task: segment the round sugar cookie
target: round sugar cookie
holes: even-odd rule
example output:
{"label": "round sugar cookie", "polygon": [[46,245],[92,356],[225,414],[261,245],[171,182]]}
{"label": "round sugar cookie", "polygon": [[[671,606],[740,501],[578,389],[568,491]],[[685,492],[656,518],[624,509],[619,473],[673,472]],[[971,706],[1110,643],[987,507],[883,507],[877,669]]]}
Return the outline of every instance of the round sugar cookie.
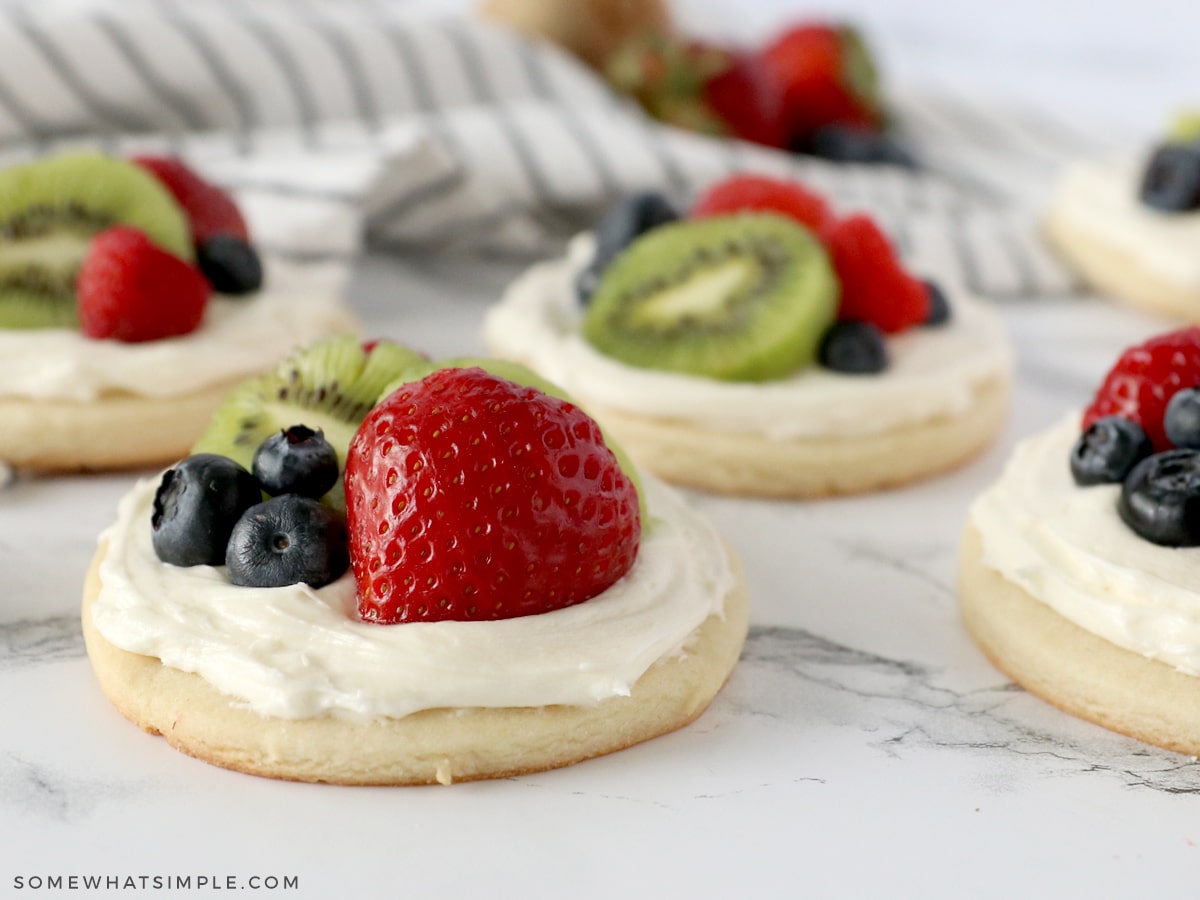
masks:
{"label": "round sugar cookie", "polygon": [[993,664],[1025,689],[1069,713],[1109,729],[1167,749],[1193,755],[1200,754],[1200,679],[1115,645],[1074,624],[995,571],[982,565],[981,535],[973,525],[967,525],[961,542],[959,566],[959,603],[966,628]]}
{"label": "round sugar cookie", "polygon": [[185,457],[222,401],[243,379],[239,378],[181,396],[169,398],[150,398],[124,394],[110,395],[95,401],[35,400],[0,398],[0,415],[7,425],[0,433],[0,460],[17,466],[56,471],[127,468],[166,463]]}
{"label": "round sugar cookie", "polygon": [[216,690],[199,676],[162,665],[160,660],[119,649],[103,638],[93,626],[89,608],[99,592],[98,567],[106,548],[102,543],[85,581],[82,622],[88,654],[103,691],[124,716],[148,732],[163,735],[174,748],[218,766],[272,778],[353,785],[412,785],[506,777],[561,767],[615,751],[683,727],[701,715],[723,685],[738,659],[747,632],[749,602],[744,577],[735,556],[729,551],[737,582],[725,601],[723,617],[709,616],[693,634],[682,655],[657,662],[633,685],[630,696],[611,698],[592,706],[442,709],[426,710],[399,719],[353,720],[333,717],[290,719],[263,716]]}
{"label": "round sugar cookie", "polygon": [[1051,244],[1089,287],[1104,295],[1143,311],[1189,321],[1200,321],[1200,289],[1184,287],[1166,280],[1145,266],[1135,253],[1075,226],[1069,217],[1052,209],[1043,223],[1043,231]]}
{"label": "round sugar cookie", "polygon": [[687,423],[642,417],[589,402],[585,396],[577,399],[637,462],[660,478],[676,484],[731,495],[800,499],[865,492],[908,484],[955,467],[982,451],[997,435],[1005,421],[1012,386],[1006,378],[985,383],[975,391],[970,406],[959,415],[941,417],[872,435],[837,438],[810,438],[775,441],[758,435],[701,430]]}

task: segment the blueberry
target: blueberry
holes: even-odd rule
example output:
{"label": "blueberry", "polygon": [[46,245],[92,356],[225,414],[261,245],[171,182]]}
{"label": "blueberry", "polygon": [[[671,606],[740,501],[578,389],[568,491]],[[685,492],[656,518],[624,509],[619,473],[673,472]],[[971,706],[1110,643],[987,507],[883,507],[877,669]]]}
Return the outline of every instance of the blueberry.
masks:
{"label": "blueberry", "polygon": [[1070,469],[1076,484],[1082,486],[1122,482],[1137,463],[1154,453],[1151,442],[1138,424],[1119,416],[1110,416],[1095,420],[1076,441],[1070,453]]}
{"label": "blueberry", "polygon": [[291,493],[310,498],[320,498],[336,483],[339,473],[339,464],[336,452],[320,430],[314,430],[303,425],[295,425],[266,439],[256,451],[252,463],[252,471],[264,491],[271,496]]}
{"label": "blueberry", "polygon": [[344,519],[314,500],[294,495],[284,495],[250,507],[242,516],[234,527],[224,559],[231,582],[236,585],[255,587],[275,587],[299,583],[320,587],[340,577],[348,567],[347,533]]}
{"label": "blueberry", "polygon": [[930,303],[929,315],[923,324],[929,326],[936,326],[944,324],[951,318],[951,310],[945,294],[938,283],[932,280],[927,279],[922,282],[927,290]]}
{"label": "blueberry", "polygon": [[1164,427],[1167,437],[1176,447],[1183,448],[1200,449],[1200,388],[1186,388],[1176,392],[1169,400],[1164,415]]}
{"label": "blueberry", "polygon": [[858,127],[842,125],[828,125],[818,129],[805,139],[794,143],[792,147],[793,151],[837,162],[873,164],[890,164],[912,169],[917,168],[916,161],[905,147],[885,133]]}
{"label": "blueberry", "polygon": [[851,374],[871,374],[881,372],[887,367],[888,361],[885,339],[881,331],[870,323],[855,321],[842,321],[831,326],[823,337],[818,353],[820,364],[833,371]]}
{"label": "blueberry", "polygon": [[1123,521],[1140,536],[1156,544],[1179,547],[1200,545],[1200,451],[1189,449],[1176,449],[1150,456],[1136,465],[1123,482],[1118,511]]}
{"label": "blueberry", "polygon": [[679,219],[679,213],[672,203],[662,194],[652,191],[632,193],[621,199],[594,227],[595,249],[593,259],[576,277],[575,287],[580,302],[586,304],[594,292],[604,271],[616,256],[644,232]]}
{"label": "blueberry", "polygon": [[216,292],[231,295],[240,295],[255,292],[261,288],[263,281],[263,269],[258,254],[249,243],[232,234],[217,234],[197,245],[197,265]]}
{"label": "blueberry", "polygon": [[1143,204],[1161,211],[1176,212],[1200,208],[1200,144],[1165,144],[1156,148],[1144,172],[1140,188],[1140,198]]}
{"label": "blueberry", "polygon": [[220,565],[224,560],[231,531],[245,510],[262,500],[261,491],[253,475],[233,460],[216,454],[198,454],[185,459],[164,474],[155,495],[151,520],[153,548],[161,561],[179,566]]}

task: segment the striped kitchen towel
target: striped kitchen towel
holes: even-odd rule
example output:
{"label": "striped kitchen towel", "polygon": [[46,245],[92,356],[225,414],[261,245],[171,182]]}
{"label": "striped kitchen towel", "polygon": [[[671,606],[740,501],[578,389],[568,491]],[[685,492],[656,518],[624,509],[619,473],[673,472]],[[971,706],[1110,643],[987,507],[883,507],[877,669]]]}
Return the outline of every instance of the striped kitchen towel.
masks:
{"label": "striped kitchen towel", "polygon": [[900,124],[930,167],[920,174],[884,167],[835,166],[738,142],[702,137],[658,125],[606,90],[590,72],[552,47],[537,45],[466,16],[450,16],[412,0],[90,0],[8,0],[0,5],[0,163],[83,143],[122,153],[153,149],[174,151],[238,192],[260,241],[271,251],[306,258],[347,257],[358,251],[363,235],[374,248],[423,253],[449,248],[508,253],[549,253],[624,191],[658,186],[682,200],[732,170],[751,169],[800,177],[829,193],[840,208],[865,208],[880,217],[914,266],[996,299],[1076,295],[1078,284],[1053,260],[1036,235],[1036,206],[1064,161],[1108,150],[1103,139],[1019,110],[983,109],[961,98],[906,95],[894,98]]}

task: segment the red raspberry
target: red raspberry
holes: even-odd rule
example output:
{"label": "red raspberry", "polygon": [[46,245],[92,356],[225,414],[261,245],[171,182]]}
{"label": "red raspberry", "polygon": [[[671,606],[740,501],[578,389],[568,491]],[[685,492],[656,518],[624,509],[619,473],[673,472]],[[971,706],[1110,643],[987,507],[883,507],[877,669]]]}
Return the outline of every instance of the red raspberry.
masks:
{"label": "red raspberry", "polygon": [[475,368],[439,370],[390,394],[365,418],[349,448],[345,472],[351,562],[358,588],[359,615],[364,620],[390,624],[416,621],[501,619],[541,613],[586,601],[607,589],[631,568],[639,548],[640,522],[636,489],[602,439],[598,425],[574,405]]}
{"label": "red raspberry", "polygon": [[1163,423],[1166,407],[1172,396],[1180,389],[1200,386],[1200,326],[1191,326],[1153,338],[1124,352],[1110,371],[1084,414],[1082,426],[1084,430],[1098,419],[1110,415],[1122,416],[1140,425],[1153,444],[1156,453],[1171,449],[1174,445],[1166,436]]}
{"label": "red raspberry", "polygon": [[789,29],[764,49],[760,57],[769,75],[782,88],[784,111],[790,136],[794,142],[801,142],[823,125],[840,124],[877,128],[881,122],[874,65],[862,41],[853,29],[821,24],[806,24]]}
{"label": "red raspberry", "polygon": [[176,157],[136,156],[130,160],[150,172],[168,189],[183,208],[189,220],[194,244],[199,245],[216,234],[231,234],[247,242],[250,240],[247,226],[235,202],[225,191],[203,179]]}
{"label": "red raspberry", "polygon": [[101,232],[92,240],[76,281],[79,317],[84,335],[94,338],[113,338],[126,342],[142,342],[190,333],[200,324],[210,292],[209,283],[195,267],[156,246],[139,230],[128,227],[114,227]]}
{"label": "red raspberry", "polygon": [[796,181],[749,174],[739,174],[715,184],[696,201],[690,213],[691,219],[725,215],[740,211],[757,211],[776,212],[794,219],[819,234],[833,218],[832,211],[825,200]]}
{"label": "red raspberry", "polygon": [[822,236],[841,285],[841,297],[838,316],[839,320],[865,321],[875,325],[887,333],[895,333],[926,322],[930,312],[929,290],[922,281],[911,276],[903,267],[889,241],[869,217],[859,214],[834,222],[825,231]]}

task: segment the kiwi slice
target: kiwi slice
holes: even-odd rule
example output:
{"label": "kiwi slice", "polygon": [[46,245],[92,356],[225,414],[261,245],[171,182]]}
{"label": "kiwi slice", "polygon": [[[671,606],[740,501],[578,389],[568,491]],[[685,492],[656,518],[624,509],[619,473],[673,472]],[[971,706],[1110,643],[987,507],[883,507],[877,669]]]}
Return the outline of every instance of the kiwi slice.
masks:
{"label": "kiwi slice", "polygon": [[607,268],[587,310],[583,331],[585,338],[602,353],[636,367],[682,373],[732,381],[766,381],[783,377],[815,361],[820,339],[837,314],[838,283],[824,248],[804,226],[775,214],[740,214],[664,225],[640,237]]}
{"label": "kiwi slice", "polygon": [[[378,341],[368,353],[354,336],[341,336],[322,340],[294,353],[271,373],[247,381],[234,390],[219,407],[191,453],[217,453],[231,458],[249,469],[259,444],[275,433],[298,424],[321,430],[338,454],[340,466],[344,468],[346,453],[359,425],[384,392],[384,388],[405,371],[424,361],[424,356],[400,344]],[[330,505],[344,510],[341,478],[323,498]]]}
{"label": "kiwi slice", "polygon": [[[381,398],[388,395],[404,384],[419,380],[440,369],[479,367],[496,376],[521,385],[534,388],[545,394],[573,404],[579,405],[563,388],[539,375],[523,365],[506,360],[474,357],[456,357],[438,361],[423,360],[406,371],[383,391]],[[606,446],[613,452],[621,469],[634,484],[638,498],[643,531],[648,531],[650,526],[646,497],[638,471],[625,450],[600,428]]]}
{"label": "kiwi slice", "polygon": [[64,155],[0,170],[0,328],[71,327],[77,323],[74,281],[93,235],[116,224],[138,228],[163,249],[189,261],[192,257],[190,229],[183,210],[155,177],[129,161],[90,153]]}

